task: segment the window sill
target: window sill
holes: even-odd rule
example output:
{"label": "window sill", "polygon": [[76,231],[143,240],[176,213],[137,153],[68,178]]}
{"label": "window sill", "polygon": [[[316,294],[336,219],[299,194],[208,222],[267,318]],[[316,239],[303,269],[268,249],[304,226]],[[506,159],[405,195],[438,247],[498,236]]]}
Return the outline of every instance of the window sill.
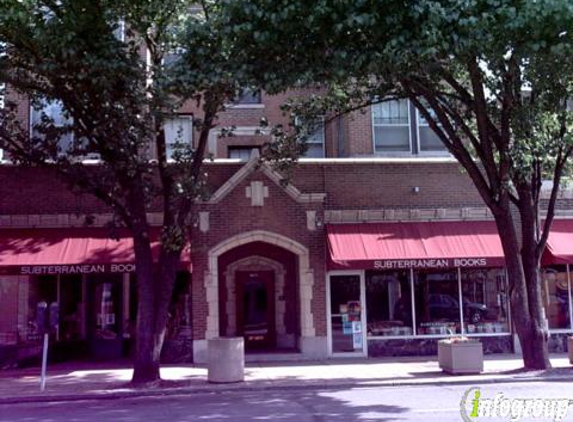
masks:
{"label": "window sill", "polygon": [[433,339],[454,338],[462,336],[467,337],[502,337],[512,335],[508,331],[503,333],[493,333],[465,334],[449,334],[413,335],[389,336],[367,336],[367,340],[393,340],[400,339],[404,340],[425,339]]}
{"label": "window sill", "polygon": [[226,104],[225,107],[226,110],[237,109],[264,109],[266,105],[262,104]]}

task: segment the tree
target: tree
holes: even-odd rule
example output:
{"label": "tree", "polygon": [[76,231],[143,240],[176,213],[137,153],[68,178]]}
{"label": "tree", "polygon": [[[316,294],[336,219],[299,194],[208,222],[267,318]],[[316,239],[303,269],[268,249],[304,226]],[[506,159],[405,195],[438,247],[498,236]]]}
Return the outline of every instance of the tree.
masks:
{"label": "tree", "polygon": [[[566,106],[573,86],[573,4],[559,0],[411,0],[319,1],[301,17],[305,2],[291,1],[254,0],[247,2],[235,2],[236,8],[230,10],[229,23],[249,23],[257,32],[239,32],[236,41],[244,46],[259,42],[278,46],[265,52],[280,65],[265,69],[267,73],[289,70],[307,83],[321,83],[329,86],[329,95],[292,105],[297,113],[320,114],[326,110],[343,113],[392,98],[409,98],[448,150],[459,162],[471,179],[484,202],[492,212],[501,238],[507,268],[513,319],[521,345],[525,368],[548,368],[548,332],[541,298],[540,263],[554,216],[559,188],[572,152],[571,113]],[[542,183],[550,181],[551,191],[547,202],[541,197]],[[290,48],[286,55],[279,46],[288,44]]]}
{"label": "tree", "polygon": [[[181,255],[188,241],[189,226],[195,201],[204,194],[204,177],[202,170],[209,132],[216,124],[216,117],[247,83],[255,88],[256,77],[246,77],[247,66],[234,59],[232,40],[220,25],[221,4],[214,1],[197,2],[181,0],[0,0],[0,84],[6,83],[10,90],[28,95],[36,106],[48,103],[61,105],[66,122],[57,122],[44,114],[33,137],[16,117],[13,103],[0,113],[0,146],[18,164],[52,167],[71,187],[94,195],[114,210],[116,225],[128,227],[134,240],[138,298],[133,383],[142,384],[159,380],[160,358],[168,316],[168,308]],[[168,162],[164,123],[187,101],[194,101],[199,111],[193,125],[200,134],[194,148],[181,142],[174,153],[175,163]],[[151,246],[150,227],[147,213],[152,205],[158,205],[163,213],[159,258],[154,268]],[[101,160],[98,166],[85,165],[84,159],[95,154]],[[61,142],[72,137],[68,144]]]}

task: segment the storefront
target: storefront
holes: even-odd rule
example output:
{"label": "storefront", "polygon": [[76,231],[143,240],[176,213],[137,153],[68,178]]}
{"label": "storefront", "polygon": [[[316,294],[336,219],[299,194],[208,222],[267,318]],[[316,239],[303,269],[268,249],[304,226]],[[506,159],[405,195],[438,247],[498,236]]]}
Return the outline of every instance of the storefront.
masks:
{"label": "storefront", "polygon": [[[328,279],[328,321],[329,351],[331,355],[354,355],[391,356],[435,354],[439,338],[460,335],[480,338],[486,353],[513,352],[517,340],[512,326],[508,290],[501,244],[494,222],[453,222],[425,222],[327,225],[327,239],[330,256]],[[542,262],[542,295],[550,337],[550,350],[556,352],[567,351],[566,339],[573,331],[573,297],[572,293],[573,247],[573,220],[555,220]]]}
{"label": "storefront", "polygon": [[463,335],[480,338],[487,352],[508,352],[512,350],[511,322],[502,248],[495,226],[492,222],[436,222],[422,223],[341,224],[327,226],[327,240],[330,253],[329,274],[329,338],[331,355],[360,354],[374,356],[419,355],[436,353],[437,340],[446,336]]}
{"label": "storefront", "polygon": [[[37,347],[41,336],[36,325],[36,311],[38,302],[58,303],[60,312],[60,325],[52,337],[56,344],[67,346],[57,348],[61,359],[89,356],[98,359],[113,359],[128,355],[135,325],[136,307],[135,269],[132,239],[124,235],[115,240],[110,238],[107,229],[42,229],[38,230],[2,230],[0,238],[0,305],[4,311],[0,323],[0,346],[15,346],[24,354],[28,348],[31,355]],[[190,333],[190,313],[185,311],[189,306],[189,271],[182,271],[177,280],[169,332],[179,332],[180,326],[186,324]],[[190,265],[188,253],[184,262],[188,270]],[[155,251],[158,245],[156,240],[152,245]]]}
{"label": "storefront", "polygon": [[550,350],[557,352],[567,351],[567,338],[573,331],[572,270],[573,272],[573,220],[554,220],[545,253],[542,260],[543,269],[542,276],[542,297],[545,309],[548,326],[551,335],[549,340]]}

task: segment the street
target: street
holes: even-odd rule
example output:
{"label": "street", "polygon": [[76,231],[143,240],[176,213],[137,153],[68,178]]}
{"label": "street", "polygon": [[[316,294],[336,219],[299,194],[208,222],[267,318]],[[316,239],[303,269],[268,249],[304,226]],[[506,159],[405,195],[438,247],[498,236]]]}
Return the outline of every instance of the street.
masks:
{"label": "street", "polygon": [[[463,395],[472,385],[441,385],[437,386],[355,388],[338,390],[326,390],[294,389],[263,391],[230,390],[226,392],[126,399],[61,402],[51,403],[26,403],[0,406],[0,421],[51,422],[59,421],[92,422],[112,421],[117,422],[146,421],[150,422],[227,421],[231,422],[276,420],[301,422],[310,421],[461,421],[460,402]],[[508,398],[573,398],[573,389],[568,382],[530,382],[526,383],[494,383],[481,386],[481,396],[493,398],[499,392]],[[485,418],[479,417],[472,420],[510,420],[510,418]],[[563,420],[573,420],[572,408]],[[541,418],[537,420],[552,420]]]}

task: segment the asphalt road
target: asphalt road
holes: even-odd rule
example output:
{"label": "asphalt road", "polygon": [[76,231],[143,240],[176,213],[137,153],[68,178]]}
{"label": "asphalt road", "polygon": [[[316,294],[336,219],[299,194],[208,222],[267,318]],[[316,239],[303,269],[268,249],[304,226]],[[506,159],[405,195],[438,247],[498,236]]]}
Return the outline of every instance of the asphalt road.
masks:
{"label": "asphalt road", "polygon": [[[197,421],[220,422],[261,421],[301,422],[312,421],[346,422],[357,421],[461,421],[460,402],[464,393],[471,386],[442,386],[365,388],[318,391],[301,389],[297,390],[237,391],[220,393],[110,400],[48,403],[14,404],[0,406],[0,421],[45,422],[65,421],[76,422],[131,422],[135,421],[156,422],[186,422]],[[494,398],[499,392],[510,398],[573,398],[573,385],[566,382],[533,382],[529,383],[510,383],[488,384],[480,387],[482,398]],[[493,418],[479,417],[471,419],[478,421],[503,421],[511,418]],[[571,404],[564,420],[573,421],[573,404]],[[472,392],[468,401],[468,414],[471,410]],[[520,420],[553,420],[544,418]]]}

